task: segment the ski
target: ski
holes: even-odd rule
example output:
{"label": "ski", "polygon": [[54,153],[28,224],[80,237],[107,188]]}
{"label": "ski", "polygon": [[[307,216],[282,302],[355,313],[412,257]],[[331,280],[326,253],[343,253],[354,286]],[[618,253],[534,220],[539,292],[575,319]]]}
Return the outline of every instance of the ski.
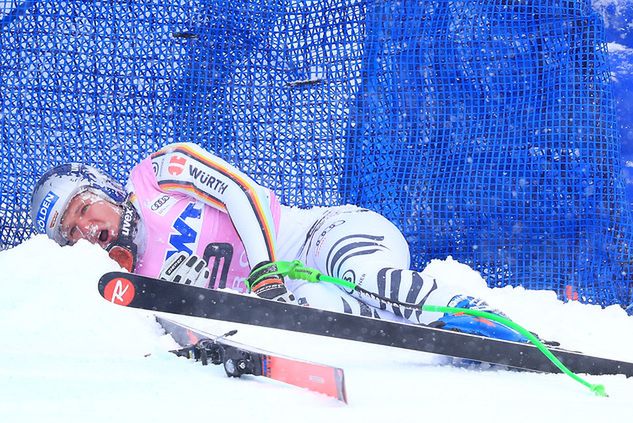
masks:
{"label": "ski", "polygon": [[156,316],[156,320],[173,338],[182,348],[172,351],[174,354],[199,361],[204,365],[210,363],[223,365],[227,375],[231,377],[239,377],[243,375],[261,376],[327,395],[347,404],[343,369],[284,356],[236,342],[226,338],[233,335],[238,331],[232,331],[221,336],[214,335],[166,318]]}
{"label": "ski", "polygon": [[[533,345],[489,338],[419,325],[401,323],[316,309],[262,299],[252,296],[189,286],[122,272],[110,272],[100,277],[99,292],[107,300],[118,305],[156,311],[266,327],[427,352],[463,359],[500,365],[512,368],[539,372],[560,373],[559,369]],[[551,352],[573,372],[596,375],[613,374],[633,375],[633,363],[588,355],[559,348],[550,348]]]}

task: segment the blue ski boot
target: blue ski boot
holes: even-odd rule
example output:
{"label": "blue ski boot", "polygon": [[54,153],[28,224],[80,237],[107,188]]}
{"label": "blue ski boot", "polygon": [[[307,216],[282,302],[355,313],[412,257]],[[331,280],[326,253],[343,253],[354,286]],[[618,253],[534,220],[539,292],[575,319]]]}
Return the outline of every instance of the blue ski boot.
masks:
{"label": "blue ski boot", "polygon": [[[436,321],[429,324],[429,326],[459,332],[499,339],[517,342],[528,342],[528,339],[516,331],[498,322],[482,317],[478,317],[463,313],[445,313],[441,318]],[[447,306],[452,307],[483,311],[495,314],[507,318],[507,316],[498,310],[491,308],[485,301],[468,296],[457,295],[449,301]]]}

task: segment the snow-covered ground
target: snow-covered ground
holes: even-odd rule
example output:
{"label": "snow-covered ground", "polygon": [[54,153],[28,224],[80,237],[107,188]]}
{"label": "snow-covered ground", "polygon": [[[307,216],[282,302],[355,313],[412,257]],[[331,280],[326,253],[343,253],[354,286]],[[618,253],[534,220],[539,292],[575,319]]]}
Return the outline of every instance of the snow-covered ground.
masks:
{"label": "snow-covered ground", "polygon": [[[187,323],[217,333],[238,328],[235,339],[288,355],[342,367],[346,373],[349,405],[309,391],[257,377],[227,378],[221,366],[204,366],[166,352],[176,345],[161,330],[148,312],[122,308],[103,301],[96,290],[96,282],[102,273],[119,268],[101,249],[83,242],[72,248],[62,248],[40,235],[12,249],[0,252],[2,275],[0,305],[0,422],[89,422],[254,421],[260,422],[417,421],[522,422],[535,421],[626,421],[632,417],[633,379],[617,376],[584,376],[592,383],[604,384],[610,398],[599,398],[567,376],[461,368],[448,365],[446,359],[422,353],[332,339],[190,318],[179,318]],[[567,347],[615,358],[633,360],[633,319],[617,307],[602,310],[598,307],[558,302],[552,293],[506,288],[492,291],[490,301],[500,306],[515,320],[549,339],[557,339]],[[480,276],[448,258],[431,264],[433,273],[464,279]]]}

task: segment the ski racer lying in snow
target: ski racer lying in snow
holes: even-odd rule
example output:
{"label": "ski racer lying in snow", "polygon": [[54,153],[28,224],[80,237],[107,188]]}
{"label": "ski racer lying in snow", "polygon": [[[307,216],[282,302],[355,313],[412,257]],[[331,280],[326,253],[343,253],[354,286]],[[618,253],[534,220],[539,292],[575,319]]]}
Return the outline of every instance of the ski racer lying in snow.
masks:
{"label": "ski racer lying in snow", "polygon": [[393,223],[375,212],[351,205],[302,209],[281,205],[272,191],[262,186],[230,164],[194,144],[181,143],[166,146],[143,160],[132,169],[125,188],[116,180],[92,166],[76,163],[60,165],[46,172],[36,184],[31,201],[31,217],[38,231],[47,235],[61,245],[71,245],[81,239],[100,245],[124,268],[143,275],[209,288],[230,288],[242,292],[249,290],[262,298],[302,304],[317,308],[391,320],[433,325],[453,330],[516,341],[526,341],[522,335],[498,323],[462,314],[444,314],[418,311],[412,312],[330,284],[288,280],[278,273],[274,262],[298,260],[324,274],[354,282],[366,290],[401,302],[470,308],[502,314],[480,299],[488,288],[435,277],[409,268],[410,258],[407,241]]}

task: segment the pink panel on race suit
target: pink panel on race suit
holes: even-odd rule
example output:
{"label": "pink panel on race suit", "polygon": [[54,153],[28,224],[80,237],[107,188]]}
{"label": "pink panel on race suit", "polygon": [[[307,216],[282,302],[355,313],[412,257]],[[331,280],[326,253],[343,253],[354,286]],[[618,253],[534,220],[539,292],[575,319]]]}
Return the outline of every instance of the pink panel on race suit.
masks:
{"label": "pink panel on race suit", "polygon": [[[213,288],[228,288],[243,292],[247,291],[243,281],[248,276],[250,269],[244,247],[228,215],[221,211],[184,194],[176,193],[167,194],[158,187],[150,159],[145,159],[133,169],[130,175],[131,190],[135,193],[137,206],[143,222],[147,242],[138,258],[136,273],[149,276],[157,277],[166,258],[177,251],[182,250],[207,258],[212,272],[212,279],[211,283]],[[279,223],[279,205],[273,193],[271,197],[271,207],[276,227]]]}

